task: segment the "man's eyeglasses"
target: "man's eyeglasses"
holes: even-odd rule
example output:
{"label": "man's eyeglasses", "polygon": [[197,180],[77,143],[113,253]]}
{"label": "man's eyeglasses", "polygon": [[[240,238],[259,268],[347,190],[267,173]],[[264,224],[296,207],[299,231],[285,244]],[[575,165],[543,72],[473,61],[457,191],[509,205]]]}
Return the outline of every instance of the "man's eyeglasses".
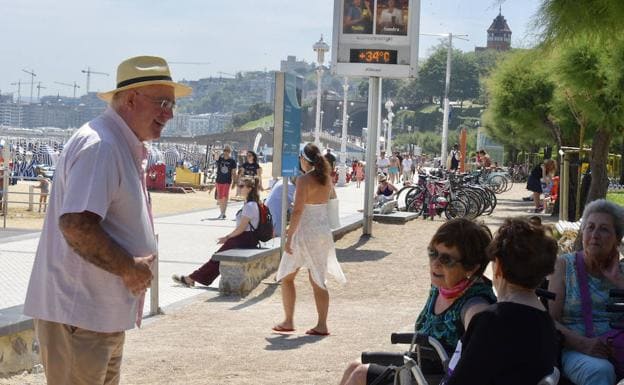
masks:
{"label": "man's eyeglasses", "polygon": [[164,111],[173,111],[177,108],[176,103],[177,102],[166,99],[164,99],[154,98],[144,94],[135,91],[137,95],[143,96],[150,100],[153,103],[159,105],[160,109]]}
{"label": "man's eyeglasses", "polygon": [[440,253],[435,249],[430,247],[426,250],[428,250],[428,254],[430,261],[438,260],[438,262],[444,266],[449,267],[449,268],[454,266],[459,263],[461,262],[457,260],[456,260],[450,255],[446,253]]}
{"label": "man's eyeglasses", "polygon": [[238,188],[243,188],[248,187],[244,184],[240,184],[239,183]]}

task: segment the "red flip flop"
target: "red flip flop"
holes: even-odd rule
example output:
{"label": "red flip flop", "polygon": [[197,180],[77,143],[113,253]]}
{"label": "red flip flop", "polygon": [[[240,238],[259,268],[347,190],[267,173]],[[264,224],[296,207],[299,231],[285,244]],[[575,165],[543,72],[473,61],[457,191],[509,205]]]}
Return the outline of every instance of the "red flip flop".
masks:
{"label": "red flip flop", "polygon": [[296,329],[289,328],[285,328],[278,325],[276,325],[272,327],[272,329],[273,331],[282,333],[283,332],[294,332],[295,330]]}
{"label": "red flip flop", "polygon": [[329,332],[323,333],[320,332],[314,329],[310,329],[306,331],[305,334],[315,336],[329,336],[330,334]]}

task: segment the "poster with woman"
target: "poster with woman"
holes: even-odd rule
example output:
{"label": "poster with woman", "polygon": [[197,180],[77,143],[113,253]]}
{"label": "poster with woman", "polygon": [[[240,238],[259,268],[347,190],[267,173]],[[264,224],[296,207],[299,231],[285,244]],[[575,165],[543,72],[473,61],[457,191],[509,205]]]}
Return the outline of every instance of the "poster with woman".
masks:
{"label": "poster with woman", "polygon": [[377,15],[376,22],[376,34],[387,35],[407,35],[408,6],[407,1],[401,0],[377,0],[376,11]]}
{"label": "poster with woman", "polygon": [[344,4],[343,33],[348,34],[372,34],[373,16],[371,5],[371,0],[345,0]]}

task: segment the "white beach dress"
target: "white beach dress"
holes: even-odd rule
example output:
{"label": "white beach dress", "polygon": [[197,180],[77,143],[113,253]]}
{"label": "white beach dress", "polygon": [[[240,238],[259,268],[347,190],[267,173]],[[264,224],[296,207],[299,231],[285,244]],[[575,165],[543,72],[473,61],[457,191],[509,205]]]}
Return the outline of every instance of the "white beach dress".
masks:
{"label": "white beach dress", "polygon": [[276,277],[278,281],[302,267],[308,268],[314,281],[319,287],[326,289],[326,277],[328,273],[341,283],[346,283],[346,279],[337,260],[333,238],[329,223],[327,204],[305,204],[298,228],[293,235],[291,246],[294,254],[284,253],[280,263]]}

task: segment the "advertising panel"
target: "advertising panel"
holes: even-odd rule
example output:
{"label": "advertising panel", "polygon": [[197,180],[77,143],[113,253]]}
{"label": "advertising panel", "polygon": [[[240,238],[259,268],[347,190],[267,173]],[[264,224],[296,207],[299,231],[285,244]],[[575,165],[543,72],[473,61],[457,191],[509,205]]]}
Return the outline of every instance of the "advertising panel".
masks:
{"label": "advertising panel", "polygon": [[302,122],[301,110],[303,79],[302,77],[289,73],[277,72],[275,82],[275,118],[274,141],[273,168],[272,176],[277,177],[284,177],[297,176],[299,172],[299,158]]}
{"label": "advertising panel", "polygon": [[335,74],[343,76],[373,76],[387,78],[402,78],[415,77],[417,73],[418,47],[420,11],[420,0],[334,0],[334,21],[332,51],[332,69]]}

